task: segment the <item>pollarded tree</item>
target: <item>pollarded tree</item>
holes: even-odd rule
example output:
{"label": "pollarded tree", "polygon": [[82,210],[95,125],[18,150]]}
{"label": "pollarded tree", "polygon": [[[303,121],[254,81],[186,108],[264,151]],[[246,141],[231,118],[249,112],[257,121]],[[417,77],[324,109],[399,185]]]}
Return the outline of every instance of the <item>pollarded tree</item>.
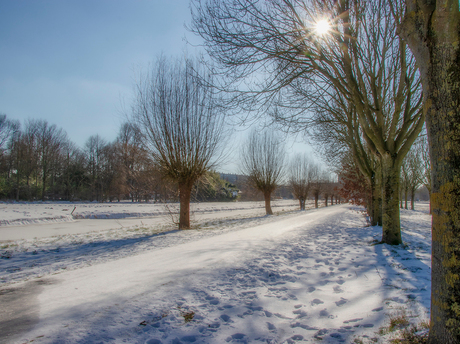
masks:
{"label": "pollarded tree", "polygon": [[258,190],[264,194],[266,215],[273,215],[270,202],[272,194],[282,180],[284,171],[285,153],[284,146],[279,138],[271,131],[265,130],[263,133],[252,131],[246,143],[242,148],[241,155],[241,167],[243,174],[248,175],[250,183]]}
{"label": "pollarded tree", "polygon": [[312,185],[313,170],[316,168],[307,154],[297,154],[293,159],[290,164],[289,169],[289,181],[294,197],[299,200],[300,210],[305,210],[305,204]]}
{"label": "pollarded tree", "polygon": [[178,185],[180,204],[179,229],[190,229],[190,201],[192,189],[195,182],[216,164],[222,152],[222,144],[224,136],[224,115],[217,98],[211,87],[211,76],[202,72],[198,64],[189,59],[179,60],[170,63],[164,58],[160,58],[150,73],[140,80],[137,86],[137,97],[134,108],[134,117],[157,166],[162,175]]}
{"label": "pollarded tree", "polygon": [[[396,24],[389,11],[389,0],[370,1],[358,0],[353,1],[281,0],[249,0],[230,2],[219,0],[194,0],[193,30],[204,38],[207,51],[230,79],[225,88],[238,88],[243,78],[256,75],[253,83],[245,83],[238,99],[244,109],[266,110],[274,104],[282,109],[278,114],[283,114],[287,108],[290,114],[308,116],[310,110],[316,108],[315,100],[322,99],[328,101],[337,94],[341,95],[348,104],[352,104],[356,113],[358,128],[368,148],[380,163],[382,187],[382,241],[389,244],[401,244],[399,209],[399,170],[404,157],[422,129],[424,117],[421,107],[420,83],[414,59],[404,42],[396,36]],[[320,35],[315,24],[321,17],[331,24],[330,35]],[[277,122],[284,124],[286,116],[274,117]]]}
{"label": "pollarded tree", "polygon": [[312,169],[312,186],[311,186],[313,197],[314,195],[315,203],[315,208],[319,208],[319,199],[321,194],[325,191],[325,187],[328,182],[329,177],[327,173],[321,168],[317,165]]}

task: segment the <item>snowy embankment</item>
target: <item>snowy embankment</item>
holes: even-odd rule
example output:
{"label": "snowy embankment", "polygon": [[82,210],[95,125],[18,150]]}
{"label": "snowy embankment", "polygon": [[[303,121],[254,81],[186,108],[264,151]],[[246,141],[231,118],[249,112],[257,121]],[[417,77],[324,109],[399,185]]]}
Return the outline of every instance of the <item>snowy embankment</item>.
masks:
{"label": "snowy embankment", "polygon": [[[388,315],[403,308],[418,322],[427,319],[430,293],[430,217],[425,206],[416,211],[402,211],[403,239],[407,247],[397,247],[370,244],[381,236],[381,227],[367,227],[362,209],[341,205],[311,211],[289,213],[271,217],[252,217],[235,220],[229,218],[205,222],[195,230],[164,232],[160,235],[145,233],[135,238],[128,233],[126,238],[102,236],[100,242],[78,243],[63,248],[58,239],[54,245],[50,239],[47,254],[14,251],[10,259],[1,259],[1,275],[4,282],[18,282],[0,288],[0,300],[5,311],[0,323],[19,326],[22,330],[3,335],[3,342],[66,343],[191,343],[291,343],[321,339],[323,343],[353,342],[354,338],[377,337],[376,333],[385,323]],[[44,277],[19,283],[39,274]],[[42,257],[34,262],[33,256]]]}
{"label": "snowy embankment", "polygon": [[[12,203],[0,202],[0,227],[9,226],[16,226],[32,224],[43,224],[61,222],[69,222],[78,219],[120,219],[146,217],[156,217],[165,215],[169,215],[171,210],[176,210],[177,204],[173,203],[163,204],[159,203],[155,204],[151,203],[132,203],[128,201],[124,201],[119,203],[82,203],[78,202],[74,203],[70,202],[32,202]],[[192,211],[195,213],[204,213],[226,211],[237,211],[253,209],[262,209],[264,206],[263,202],[207,202],[205,203],[192,203]],[[278,203],[284,207],[293,208],[299,203],[293,201],[275,201],[275,210]]]}

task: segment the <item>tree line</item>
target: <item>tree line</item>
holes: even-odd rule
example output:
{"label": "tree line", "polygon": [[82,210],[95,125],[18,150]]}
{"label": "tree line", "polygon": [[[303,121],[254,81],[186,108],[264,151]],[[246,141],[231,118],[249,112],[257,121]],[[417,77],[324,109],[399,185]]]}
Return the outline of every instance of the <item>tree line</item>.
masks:
{"label": "tree line", "polygon": [[[155,164],[152,156],[143,144],[140,131],[134,123],[125,122],[121,125],[116,139],[109,143],[98,135],[90,136],[81,149],[70,140],[64,130],[44,120],[26,120],[22,126],[20,122],[8,119],[5,114],[0,114],[0,199],[23,201],[45,200],[92,201],[100,202],[130,200],[134,202],[149,201],[174,201],[178,199],[177,189],[168,179],[163,177]],[[217,172],[208,171],[193,188],[193,199],[200,201],[223,201],[235,199],[235,186],[221,179]]]}
{"label": "tree line", "polygon": [[[393,245],[402,244],[399,207],[400,201],[401,177],[405,178],[410,167],[409,151],[426,124],[431,166],[431,202],[433,217],[433,250],[430,343],[458,343],[460,339],[460,217],[459,207],[460,203],[460,143],[458,132],[460,120],[460,63],[460,14],[458,1],[406,0],[391,1],[331,0],[245,0],[230,2],[218,0],[192,0],[192,20],[191,30],[203,38],[205,48],[223,80],[216,87],[230,92],[228,106],[253,113],[255,120],[268,113],[273,123],[288,132],[305,132],[316,140],[331,159],[338,162],[348,156],[344,163],[364,179],[369,197],[369,213],[373,225],[382,225],[382,243]],[[321,20],[330,23],[328,33],[319,33],[314,25]],[[406,158],[408,168],[402,168]]]}
{"label": "tree line", "polygon": [[0,117],[0,130],[2,137],[0,149],[0,198],[16,200],[83,200],[96,201],[124,199],[140,200],[155,197],[159,184],[157,173],[152,168],[152,161],[139,141],[137,128],[129,123],[123,124],[115,141],[109,143],[98,135],[89,137],[81,149],[70,140],[64,130],[44,120],[26,120],[22,126],[19,122],[10,120],[3,113]]}
{"label": "tree line", "polygon": [[[404,1],[318,0],[244,0],[232,2],[217,0],[193,0],[191,30],[203,38],[206,51],[214,64],[205,70],[188,60],[171,64],[160,58],[151,73],[139,81],[133,112],[133,120],[159,174],[177,187],[180,201],[179,228],[190,228],[189,206],[194,184],[218,163],[225,135],[224,118],[232,112],[256,121],[268,117],[273,125],[284,131],[301,133],[315,141],[329,160],[348,167],[364,182],[368,209],[372,224],[382,226],[382,243],[393,245],[402,244],[399,207],[401,193],[414,187],[411,181],[413,160],[409,152],[426,124],[431,166],[431,201],[433,213],[433,272],[430,343],[456,343],[460,337],[460,297],[458,285],[460,278],[460,224],[459,199],[460,143],[458,136],[460,99],[459,55],[460,16],[458,1],[408,0]],[[282,159],[277,142],[264,134],[254,136],[242,151],[241,162],[254,186],[265,194],[267,214],[271,212],[269,200],[286,162]],[[24,164],[11,165],[10,170],[17,179],[16,192],[21,192],[20,181],[28,192],[30,183],[40,185],[42,198],[55,177],[49,158],[52,151],[44,131],[39,131],[37,143],[38,163],[24,150],[12,150],[18,155],[25,154]],[[96,166],[100,154],[96,139],[88,157],[93,185],[92,193],[102,192],[103,186],[95,181],[101,172]],[[320,16],[330,24],[329,34],[321,34],[314,28]],[[31,172],[37,164],[41,173]]]}

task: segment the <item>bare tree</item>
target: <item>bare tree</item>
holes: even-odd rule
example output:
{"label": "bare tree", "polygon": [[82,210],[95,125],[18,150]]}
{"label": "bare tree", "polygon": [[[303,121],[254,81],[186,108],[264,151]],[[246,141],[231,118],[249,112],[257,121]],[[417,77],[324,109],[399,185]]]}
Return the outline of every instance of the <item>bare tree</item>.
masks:
{"label": "bare tree", "polygon": [[81,190],[88,180],[86,172],[87,163],[85,153],[72,142],[69,141],[62,146],[62,167],[63,171],[61,177],[61,188],[62,198],[72,201],[78,197]]}
{"label": "bare tree", "polygon": [[273,215],[270,202],[272,193],[278,186],[283,176],[284,170],[285,153],[284,146],[279,138],[272,131],[266,130],[261,133],[254,130],[251,133],[241,152],[241,167],[243,174],[248,175],[250,183],[258,190],[264,194],[266,215]]}
{"label": "bare tree", "polygon": [[85,150],[87,157],[87,167],[89,174],[91,186],[90,198],[92,202],[95,198],[97,202],[102,200],[102,190],[103,186],[102,181],[102,173],[104,162],[104,148],[108,143],[98,135],[94,135],[89,137],[85,144]]}
{"label": "bare tree", "polygon": [[46,195],[46,189],[48,184],[48,180],[52,174],[53,167],[55,167],[55,162],[59,160],[61,147],[67,139],[67,134],[62,129],[58,129],[56,125],[49,125],[47,121],[40,120],[35,122],[37,133],[37,141],[39,157],[39,165],[41,176],[41,189],[42,187],[41,196],[42,200],[44,200]]}
{"label": "bare tree", "polygon": [[[421,104],[420,84],[414,60],[403,41],[399,40],[396,34],[396,24],[389,11],[388,1],[360,1],[270,0],[264,1],[248,0],[229,3],[217,0],[195,0],[193,30],[204,38],[207,51],[230,78],[226,88],[241,85],[241,79],[257,73],[254,83],[246,84],[238,99],[243,108],[264,110],[275,107],[282,110],[274,111],[276,122],[288,125],[290,130],[299,125],[298,118],[307,119],[310,111],[326,104],[338,94],[343,98],[343,104],[355,112],[358,126],[353,129],[362,137],[371,153],[378,159],[381,171],[383,216],[382,241],[391,244],[401,244],[399,212],[399,170],[403,159],[422,128],[424,120]],[[319,16],[325,16],[332,25],[331,34],[326,36],[315,35],[314,23]]]}
{"label": "bare tree", "polygon": [[224,120],[222,108],[219,107],[218,100],[212,89],[208,86],[211,82],[211,76],[200,71],[199,65],[189,59],[178,60],[173,63],[167,62],[165,58],[160,58],[157,62],[154,69],[137,84],[137,98],[134,109],[134,116],[160,172],[166,177],[178,184],[180,204],[179,229],[190,229],[190,201],[192,188],[195,182],[205,173],[215,166],[222,152],[221,146],[224,134]]}
{"label": "bare tree", "polygon": [[25,124],[24,132],[19,132],[16,137],[18,141],[15,146],[16,150],[16,160],[17,188],[17,200],[19,200],[20,188],[21,179],[25,178],[26,184],[26,199],[31,200],[39,195],[31,189],[34,182],[36,188],[38,188],[39,171],[39,159],[40,155],[39,151],[38,134],[38,122],[33,120],[27,120]]}
{"label": "bare tree", "polygon": [[408,179],[408,188],[410,193],[411,201],[411,210],[415,209],[414,205],[415,201],[415,193],[416,191],[422,183],[423,168],[421,155],[416,144],[411,150],[405,158],[407,163],[408,173],[409,178]]}
{"label": "bare tree", "polygon": [[307,154],[298,154],[292,158],[289,168],[289,181],[294,197],[299,200],[300,210],[305,210],[305,204],[312,185],[313,171],[316,167]]}
{"label": "bare tree", "polygon": [[336,184],[333,179],[331,175],[327,174],[325,176],[323,187],[323,193],[325,201],[325,205],[327,208],[329,199],[330,199],[330,205],[333,205],[333,201],[334,193],[335,193],[334,189],[336,186]]}
{"label": "bare tree", "polygon": [[316,165],[314,169],[312,169],[312,193],[314,197],[315,201],[315,208],[319,208],[319,199],[321,194],[323,193],[326,180],[326,175],[324,171],[318,166]]}
{"label": "bare tree", "polygon": [[6,115],[1,113],[0,114],[0,154],[3,154],[5,147],[6,144],[10,138],[13,132],[14,128],[14,124],[12,121],[8,120]]}
{"label": "bare tree", "polygon": [[432,184],[432,177],[430,156],[429,152],[428,139],[426,135],[421,135],[421,136],[417,143],[417,149],[422,161],[422,165],[423,170],[422,174],[421,179],[422,184],[427,188],[429,194],[430,204],[430,215],[432,212],[431,200]]}
{"label": "bare tree", "polygon": [[133,123],[122,123],[117,140],[117,149],[119,156],[118,177],[120,178],[119,185],[119,191],[129,196],[132,201],[139,201],[143,198],[148,198],[148,194],[154,194],[155,183],[159,183],[159,178],[155,178],[156,171],[151,156],[148,151],[144,146],[142,142],[142,135],[140,129]]}

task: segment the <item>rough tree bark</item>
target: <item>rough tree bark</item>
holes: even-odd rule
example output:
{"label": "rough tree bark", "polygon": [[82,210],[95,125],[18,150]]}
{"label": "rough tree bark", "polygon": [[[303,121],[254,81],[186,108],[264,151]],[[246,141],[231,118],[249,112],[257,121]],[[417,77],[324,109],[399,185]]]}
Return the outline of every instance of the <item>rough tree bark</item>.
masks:
{"label": "rough tree bark", "polygon": [[402,242],[399,224],[400,224],[399,199],[399,190],[400,168],[394,158],[390,154],[386,154],[381,158],[382,164],[383,191],[382,200],[382,225],[383,231],[382,238],[382,242],[394,245],[400,244]]}
{"label": "rough tree bark", "polygon": [[212,76],[201,71],[198,64],[189,59],[177,60],[174,64],[162,57],[157,62],[156,66],[149,75],[139,82],[137,89],[137,98],[134,117],[146,145],[151,153],[160,173],[166,178],[178,185],[180,194],[179,229],[185,229],[190,228],[190,197],[193,184],[216,164],[222,151],[222,141],[224,137],[224,117],[223,109],[218,105],[219,101],[210,85]]}
{"label": "rough tree bark", "polygon": [[432,170],[432,192],[431,196],[432,216],[432,274],[431,317],[429,343],[442,343],[447,344],[460,342],[460,134],[460,17],[458,0],[439,1],[423,0],[406,0],[407,11],[400,29],[401,36],[405,38],[417,60],[422,80],[426,121],[430,150]]}
{"label": "rough tree bark", "polygon": [[190,203],[192,190],[193,186],[193,182],[188,182],[179,184],[179,198],[180,202],[179,225],[179,229],[190,229]]}
{"label": "rough tree bark", "polygon": [[264,192],[265,210],[267,215],[273,215],[273,212],[271,208],[271,192],[267,191],[264,191]]}
{"label": "rough tree bark", "polygon": [[243,173],[247,175],[251,184],[264,195],[266,215],[272,215],[273,213],[270,205],[271,195],[279,184],[283,176],[284,170],[284,156],[285,158],[284,146],[279,138],[271,131],[265,130],[262,134],[254,130],[250,134],[246,143],[242,148],[241,155],[241,168]]}
{"label": "rough tree bark", "polygon": [[382,226],[382,195],[381,170],[379,166],[373,174],[371,178],[371,197],[372,201],[371,210],[371,226]]}

